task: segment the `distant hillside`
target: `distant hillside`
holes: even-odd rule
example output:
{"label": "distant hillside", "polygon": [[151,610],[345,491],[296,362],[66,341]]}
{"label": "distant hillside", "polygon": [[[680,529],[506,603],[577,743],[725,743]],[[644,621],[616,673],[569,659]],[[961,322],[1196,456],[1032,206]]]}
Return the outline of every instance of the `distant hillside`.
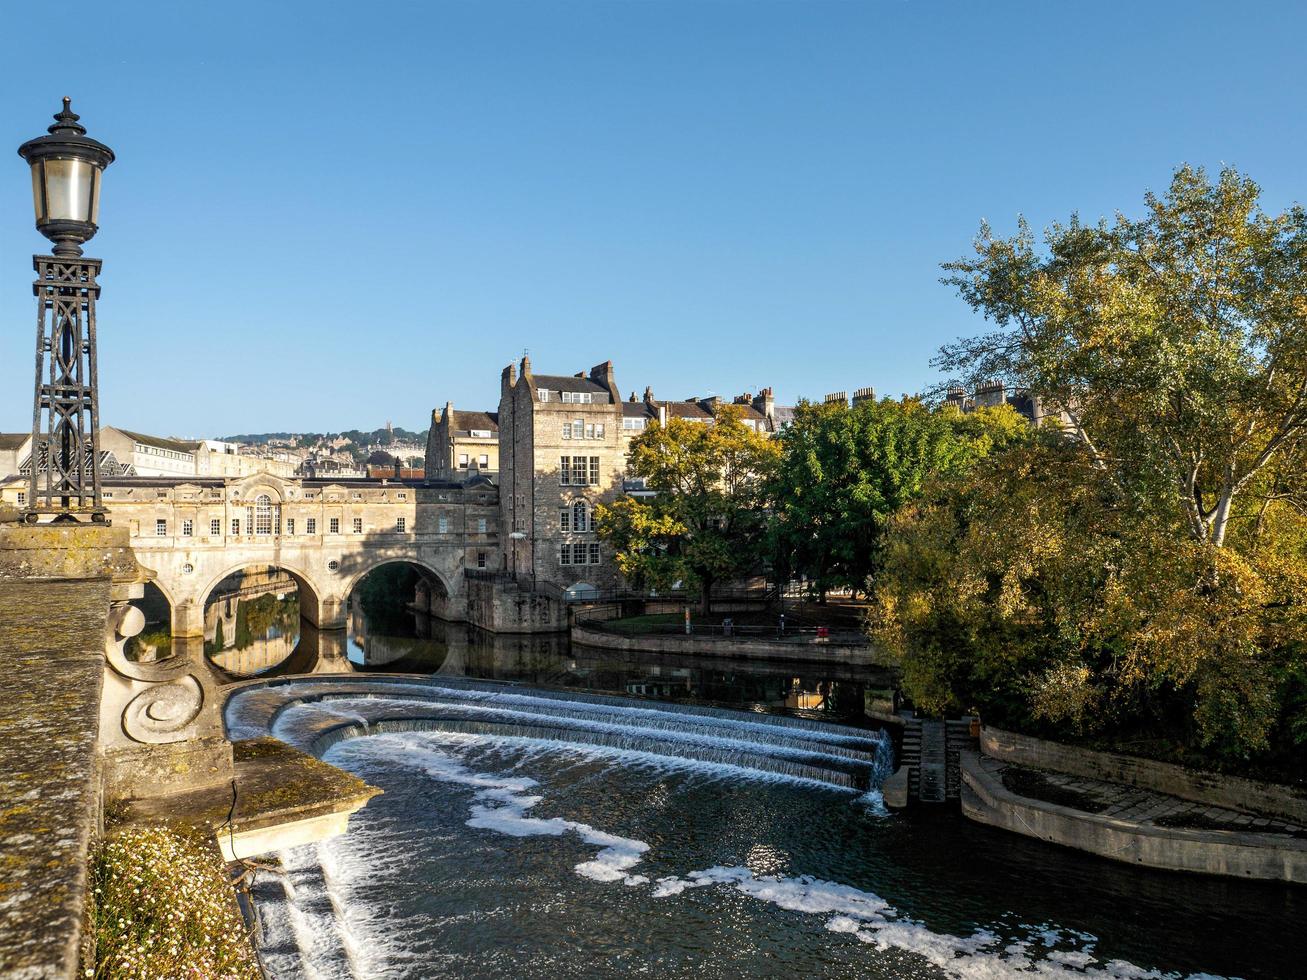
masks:
{"label": "distant hillside", "polygon": [[341,438],[359,446],[374,445],[387,445],[394,441],[425,444],[428,430],[414,431],[395,426],[392,433],[383,428],[368,431],[362,430],[345,430],[338,432],[275,432],[236,434],[219,437],[221,441],[226,441],[250,444],[265,444],[272,440],[294,440],[296,445],[307,448],[325,442]]}

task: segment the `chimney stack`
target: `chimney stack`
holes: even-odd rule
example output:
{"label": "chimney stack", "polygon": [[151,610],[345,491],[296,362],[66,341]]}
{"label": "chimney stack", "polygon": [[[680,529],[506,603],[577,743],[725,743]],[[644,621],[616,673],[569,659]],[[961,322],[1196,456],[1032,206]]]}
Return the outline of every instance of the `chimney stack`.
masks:
{"label": "chimney stack", "polygon": [[865,402],[875,402],[875,396],[874,387],[864,387],[855,390],[851,403],[855,406]]}

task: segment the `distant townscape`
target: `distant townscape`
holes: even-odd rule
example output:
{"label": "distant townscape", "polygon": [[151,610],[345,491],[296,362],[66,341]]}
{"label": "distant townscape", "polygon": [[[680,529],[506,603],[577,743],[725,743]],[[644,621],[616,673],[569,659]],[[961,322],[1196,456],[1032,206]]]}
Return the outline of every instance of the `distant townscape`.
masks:
{"label": "distant townscape", "polygon": [[[243,477],[263,472],[282,477],[305,476],[328,476],[344,478],[383,478],[396,475],[396,466],[406,476],[421,478],[427,431],[415,432],[387,424],[373,431],[349,430],[337,433],[294,433],[284,432],[233,435],[218,439],[160,436],[105,425],[100,431],[100,472],[107,477],[177,477],[192,476]],[[31,474],[32,444],[31,433],[0,433],[0,478]],[[44,443],[37,450],[39,472],[48,466]]]}

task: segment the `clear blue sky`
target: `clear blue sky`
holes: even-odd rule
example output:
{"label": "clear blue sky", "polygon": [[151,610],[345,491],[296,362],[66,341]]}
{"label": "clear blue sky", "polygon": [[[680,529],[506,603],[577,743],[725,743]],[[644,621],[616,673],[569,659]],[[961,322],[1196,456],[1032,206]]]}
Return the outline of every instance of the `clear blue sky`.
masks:
{"label": "clear blue sky", "polygon": [[33,326],[30,257],[45,242],[32,228],[28,180],[14,147],[43,130],[66,93],[93,134],[119,152],[105,182],[100,231],[87,253],[104,259],[100,360],[104,422],[176,436],[424,424],[433,405],[495,408],[500,368],[528,347],[538,372],[571,373],[611,357],[624,392],[651,384],[659,397],[736,393],[772,384],[781,402],[869,384],[893,396],[935,381],[927,362],[940,342],[983,326],[938,280],[938,263],[965,253],[982,217],[1008,233],[1021,212],[1038,228],[1077,209],[1085,217],[1138,208],[1145,188],[1163,188],[1176,164],[1235,165],[1262,183],[1269,208],[1307,198],[1307,128],[1302,100],[1307,3],[799,0],[249,3],[5,3],[0,41],[0,149],[11,155],[0,180],[0,430],[29,426]]}

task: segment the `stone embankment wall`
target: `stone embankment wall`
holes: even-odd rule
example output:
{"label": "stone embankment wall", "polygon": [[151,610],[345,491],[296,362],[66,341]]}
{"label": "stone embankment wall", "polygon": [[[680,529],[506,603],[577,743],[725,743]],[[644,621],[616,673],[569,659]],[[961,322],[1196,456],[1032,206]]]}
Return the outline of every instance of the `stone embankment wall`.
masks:
{"label": "stone embankment wall", "polygon": [[576,624],[571,630],[571,642],[582,645],[633,652],[673,654],[695,653],[719,657],[804,663],[835,663],[865,666],[880,666],[872,646],[795,640],[777,640],[745,637],[737,638],[701,635],[626,635]]}
{"label": "stone embankment wall", "polygon": [[981,734],[981,749],[984,754],[1010,763],[1134,786],[1196,802],[1282,817],[1296,823],[1307,824],[1307,790],[1204,771],[1192,770],[1173,764],[1114,753],[1091,750],[1023,735],[985,725]]}
{"label": "stone embankment wall", "polygon": [[1163,827],[1091,813],[1011,793],[996,775],[987,771],[976,752],[963,752],[961,762],[963,785],[961,800],[963,813],[971,820],[1119,861],[1167,870],[1197,872],[1242,878],[1252,878],[1307,883],[1307,842],[1282,835]]}
{"label": "stone embankment wall", "polygon": [[466,580],[467,602],[467,620],[477,627],[498,633],[538,633],[563,632],[567,630],[565,604],[552,596],[519,587],[511,581],[475,578],[469,576]]}

